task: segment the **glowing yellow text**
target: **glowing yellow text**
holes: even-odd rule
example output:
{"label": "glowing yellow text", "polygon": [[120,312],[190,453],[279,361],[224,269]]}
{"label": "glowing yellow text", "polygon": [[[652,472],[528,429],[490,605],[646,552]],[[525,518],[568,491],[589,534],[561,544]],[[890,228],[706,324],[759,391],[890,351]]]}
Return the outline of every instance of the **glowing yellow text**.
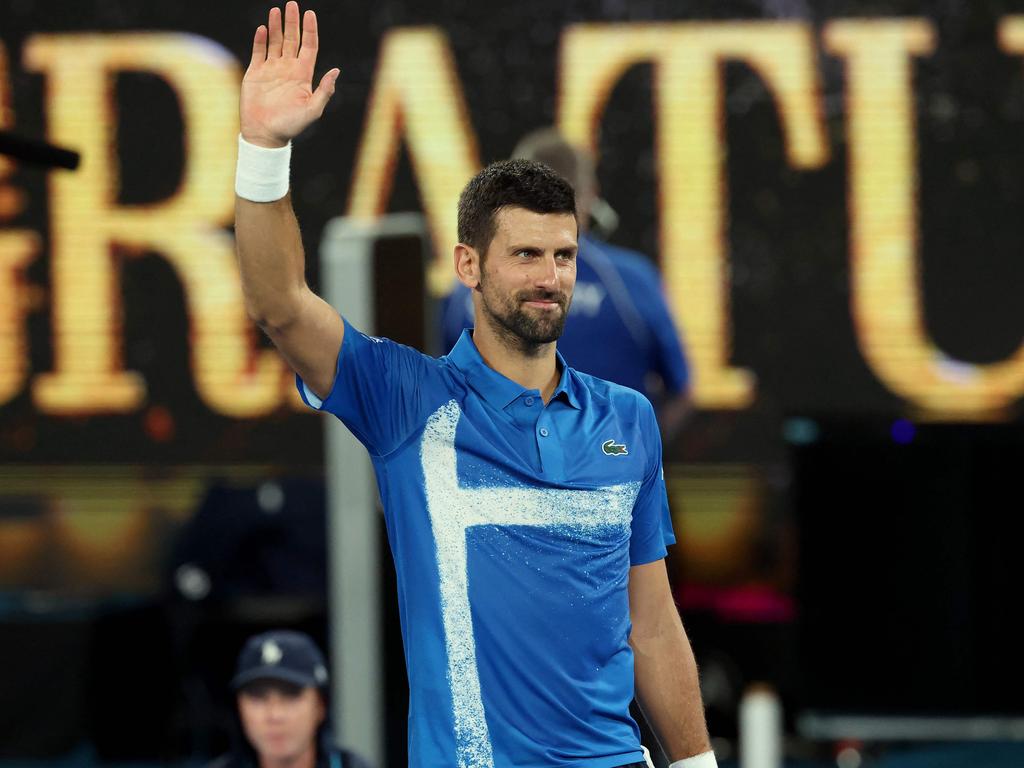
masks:
{"label": "glowing yellow text", "polygon": [[477,146],[448,43],[442,31],[433,28],[395,29],[384,37],[352,183],[349,215],[358,218],[372,218],[385,213],[401,142],[404,136],[424,208],[433,233],[436,257],[428,276],[429,287],[435,295],[442,295],[450,289],[454,276],[451,255],[457,236],[456,218],[458,197],[464,185],[479,169]]}
{"label": "glowing yellow text", "polygon": [[564,34],[560,78],[559,126],[569,139],[596,149],[600,120],[614,85],[631,66],[648,61],[654,64],[655,128],[660,198],[661,263],[671,303],[685,336],[694,369],[693,397],[699,407],[739,409],[748,406],[754,397],[755,381],[750,371],[730,366],[731,335],[729,301],[730,275],[726,231],[728,191],[726,185],[722,98],[722,63],[728,60],[743,61],[759,74],[774,95],[783,125],[788,161],[797,168],[814,168],[828,161],[828,148],[819,107],[820,100],[813,39],[808,25],[792,23],[737,22],[716,24],[578,25]]}
{"label": "glowing yellow text", "polygon": [[[32,391],[39,408],[51,413],[106,413],[135,411],[145,401],[146,389],[141,377],[122,368],[121,352],[119,279],[111,248],[119,246],[126,252],[157,251],[173,265],[185,289],[190,326],[193,369],[198,393],[213,410],[237,417],[261,415],[281,403],[282,364],[274,352],[255,350],[253,330],[245,315],[231,237],[222,229],[232,218],[234,158],[240,71],[234,57],[211,41],[180,34],[131,34],[123,35],[44,35],[31,38],[24,51],[27,68],[47,74],[47,109],[51,140],[80,150],[83,164],[75,174],[52,174],[50,202],[52,239],[51,266],[54,372],[37,377]],[[171,197],[154,205],[126,206],[117,204],[118,168],[114,144],[112,78],[119,71],[143,71],[160,76],[179,98],[184,125],[185,160],[180,188]],[[153,138],[155,147],[168,137]]]}
{"label": "glowing yellow text", "polygon": [[[912,57],[930,54],[935,48],[935,34],[930,22],[918,19],[883,21],[845,21],[829,23],[824,34],[825,48],[845,59],[851,236],[852,309],[861,352],[881,382],[929,417],[980,418],[996,415],[1024,392],[1024,347],[1008,360],[982,365],[951,359],[929,338],[924,321],[917,236],[917,175]],[[1024,50],[1019,22],[1003,25],[1003,46],[1017,52]]]}
{"label": "glowing yellow text", "polygon": [[[20,230],[0,231],[0,404],[10,400],[22,390],[28,373],[28,348],[24,320],[29,295],[23,280],[24,269],[34,257],[38,249],[39,239],[35,232]],[[21,196],[7,181],[13,165],[0,155],[0,223],[20,212]],[[8,84],[7,58],[5,48],[0,44],[0,130],[10,129],[13,124],[13,112],[10,107],[10,94]]]}

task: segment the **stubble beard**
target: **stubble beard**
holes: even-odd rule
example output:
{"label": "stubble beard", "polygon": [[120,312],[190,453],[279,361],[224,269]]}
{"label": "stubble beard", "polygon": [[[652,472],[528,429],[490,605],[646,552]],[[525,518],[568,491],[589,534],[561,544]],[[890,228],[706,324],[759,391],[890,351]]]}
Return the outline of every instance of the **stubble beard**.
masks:
{"label": "stubble beard", "polygon": [[[528,356],[538,356],[546,345],[554,342],[562,335],[571,299],[560,293],[554,292],[521,291],[506,299],[489,297],[482,279],[479,285],[483,314],[501,342],[509,349]],[[560,311],[539,310],[531,314],[524,306],[524,302],[532,300],[552,300],[558,303]]]}

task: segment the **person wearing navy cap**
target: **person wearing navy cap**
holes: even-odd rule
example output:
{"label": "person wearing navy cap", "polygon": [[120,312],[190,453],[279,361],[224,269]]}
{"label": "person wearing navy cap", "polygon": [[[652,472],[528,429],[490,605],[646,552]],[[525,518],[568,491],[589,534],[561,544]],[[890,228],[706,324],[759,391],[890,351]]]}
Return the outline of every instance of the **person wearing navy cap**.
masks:
{"label": "person wearing navy cap", "polygon": [[250,638],[240,652],[231,687],[236,694],[237,718],[232,751],[212,762],[208,768],[367,768],[367,764],[359,757],[334,745],[330,736],[328,710],[328,671],[322,653],[309,636],[296,631],[274,630]]}

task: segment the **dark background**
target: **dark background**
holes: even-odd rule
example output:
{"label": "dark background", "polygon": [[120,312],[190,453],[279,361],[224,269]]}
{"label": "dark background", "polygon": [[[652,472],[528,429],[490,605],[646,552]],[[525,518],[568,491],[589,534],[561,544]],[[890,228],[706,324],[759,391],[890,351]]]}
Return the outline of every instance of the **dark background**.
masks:
{"label": "dark background", "polygon": [[[734,735],[737,694],[750,682],[766,679],[782,693],[788,710],[1021,714],[1020,636],[1013,622],[1021,586],[1019,468],[1024,455],[1018,411],[997,425],[918,424],[909,441],[893,441],[893,420],[907,416],[904,403],[877,380],[859,355],[849,310],[848,211],[842,63],[818,51],[831,160],[817,171],[789,169],[772,100],[760,79],[743,64],[724,65],[734,365],[752,369],[758,377],[757,400],[745,411],[698,412],[666,453],[670,471],[685,468],[678,493],[686,501],[686,482],[730,467],[750,480],[750,547],[728,551],[730,575],[711,577],[688,561],[673,563],[674,584],[706,678],[719,681],[706,692],[713,734]],[[83,594],[66,578],[5,581],[0,592],[0,656],[27,661],[0,685],[3,757],[54,757],[88,740],[108,759],[179,757],[207,753],[222,745],[224,691],[233,656],[247,632],[283,622],[326,638],[324,587],[274,578],[273,556],[257,575],[222,575],[210,596],[191,602],[174,582],[179,553],[213,497],[221,518],[261,516],[253,496],[266,478],[313,477],[313,489],[290,491],[296,523],[316,531],[323,518],[316,485],[322,471],[322,424],[317,417],[284,410],[264,419],[234,420],[209,412],[192,389],[181,286],[158,253],[124,262],[125,365],[146,375],[152,405],[165,407],[175,426],[173,437],[157,441],[146,429],[146,412],[120,417],[59,418],[37,413],[27,390],[0,409],[0,522],[45,520],[63,496],[92,492],[47,488],[48,468],[122,467],[126,477],[200,484],[188,514],[168,517],[142,586],[110,581]],[[523,132],[554,121],[559,39],[564,26],[583,21],[802,19],[815,27],[840,18],[922,16],[936,24],[937,51],[914,61],[923,293],[928,332],[951,357],[982,364],[1014,353],[1024,337],[1021,205],[1024,201],[1024,63],[998,50],[998,19],[1024,10],[1021,2],[723,2],[415,3],[390,1],[317,7],[322,37],[318,74],[340,65],[339,88],[323,119],[296,142],[293,160],[294,197],[315,287],[319,241],[326,221],[344,212],[381,36],[395,26],[436,24],[448,38],[483,162],[505,158]],[[161,30],[201,34],[247,61],[252,29],[265,19],[265,5],[252,2],[144,4],[115,0],[69,4],[0,1],[0,41],[7,50],[16,133],[45,136],[44,80],[20,66],[23,43],[32,34]],[[622,217],[611,241],[659,257],[650,66],[637,66],[616,85],[602,122],[599,173],[603,194]],[[123,73],[116,84],[122,203],[158,201],[175,189],[182,161],[181,122],[172,90],[151,74]],[[23,167],[8,180],[28,198],[26,211],[1,225],[35,230],[45,239],[41,254],[28,271],[31,285],[48,286],[46,175]],[[736,618],[713,606],[695,607],[694,586],[725,592],[765,588],[788,607],[778,615]],[[51,369],[49,305],[44,301],[29,317],[32,371]],[[401,736],[401,656],[390,615],[389,736]],[[418,210],[421,205],[407,157],[401,156],[389,209]],[[29,497],[9,490],[23,469],[41,480]],[[687,509],[675,508],[678,531],[688,531]],[[282,598],[254,609],[252,594]],[[218,497],[226,484],[241,495]]]}
{"label": "dark background", "polygon": [[[923,294],[928,332],[951,357],[977,363],[1000,361],[1017,349],[1024,334],[1017,296],[1024,281],[1024,262],[1014,257],[1024,245],[1016,214],[1024,193],[1019,133],[1024,111],[1024,64],[999,50],[995,28],[1001,17],[1024,9],[1019,3],[803,3],[779,1],[758,3],[528,3],[497,9],[470,3],[409,4],[397,2],[317,9],[323,36],[319,71],[338,64],[344,72],[325,117],[298,140],[294,159],[295,201],[309,254],[315,254],[325,221],[344,212],[381,34],[398,25],[439,25],[449,40],[483,162],[505,157],[523,132],[554,120],[558,42],[563,26],[584,21],[704,20],[798,18],[816,26],[838,18],[923,15],[935,23],[938,41],[935,55],[913,59],[921,188],[920,207]],[[904,404],[875,378],[857,351],[849,310],[846,171],[842,62],[818,51],[831,158],[821,169],[806,171],[787,167],[773,102],[757,75],[742,64],[725,64],[729,252],[732,263],[733,365],[752,369],[758,378],[756,403],[740,413],[701,414],[672,457],[718,461],[780,459],[779,424],[788,413],[900,414]],[[321,452],[313,419],[285,413],[244,424],[210,413],[196,397],[188,374],[186,325],[179,283],[157,254],[124,262],[125,367],[143,372],[152,389],[150,403],[167,407],[177,427],[173,439],[158,443],[147,437],[140,415],[75,419],[45,417],[35,413],[27,393],[0,408],[0,457],[8,461],[272,461],[316,462]],[[110,2],[58,6],[24,0],[4,3],[1,38],[8,51],[17,132],[44,135],[43,78],[20,68],[21,46],[30,34],[90,31],[174,30],[208,36],[246,61],[251,29],[264,20],[265,6],[252,3],[144,5]],[[599,174],[604,195],[622,217],[613,241],[659,258],[650,66],[636,66],[615,87],[601,126]],[[154,75],[127,72],[116,79],[117,144],[122,170],[121,202],[157,201],[172,191],[180,175],[182,126],[173,92]],[[28,208],[14,224],[47,235],[45,175],[22,169],[11,182],[28,195]],[[30,317],[32,370],[51,369],[48,307],[44,302]],[[395,211],[419,209],[418,192],[403,153],[389,206]],[[45,249],[29,270],[29,283],[46,289],[48,273]],[[28,443],[11,435],[27,427],[34,433]],[[310,258],[311,279],[316,282],[316,258]]]}

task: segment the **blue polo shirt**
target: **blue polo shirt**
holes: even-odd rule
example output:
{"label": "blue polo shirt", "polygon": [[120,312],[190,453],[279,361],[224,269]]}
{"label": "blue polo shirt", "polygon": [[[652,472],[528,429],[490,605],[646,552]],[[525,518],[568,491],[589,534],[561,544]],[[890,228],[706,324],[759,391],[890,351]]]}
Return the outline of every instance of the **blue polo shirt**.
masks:
{"label": "blue polo shirt", "polygon": [[308,405],[335,414],[367,448],[374,464],[395,564],[410,692],[409,755],[414,768],[445,766],[552,768],[559,766],[605,768],[642,760],[638,729],[628,710],[634,690],[627,584],[630,566],[661,559],[673,538],[662,471],[660,437],[651,404],[634,391],[573,371],[559,356],[560,380],[550,403],[486,366],[467,331],[447,357],[433,358],[389,340],[366,336],[347,323],[332,391],[322,402],[299,381],[299,389]]}
{"label": "blue polo shirt", "polygon": [[[579,237],[576,285],[565,330],[558,342],[558,349],[573,368],[628,387],[650,396],[649,375],[656,375],[666,393],[675,394],[685,392],[690,385],[690,373],[682,342],[666,300],[660,276],[650,261],[639,253],[611,245],[591,235]],[[443,350],[451,349],[464,329],[473,326],[472,291],[458,283],[442,305],[440,315]]]}

